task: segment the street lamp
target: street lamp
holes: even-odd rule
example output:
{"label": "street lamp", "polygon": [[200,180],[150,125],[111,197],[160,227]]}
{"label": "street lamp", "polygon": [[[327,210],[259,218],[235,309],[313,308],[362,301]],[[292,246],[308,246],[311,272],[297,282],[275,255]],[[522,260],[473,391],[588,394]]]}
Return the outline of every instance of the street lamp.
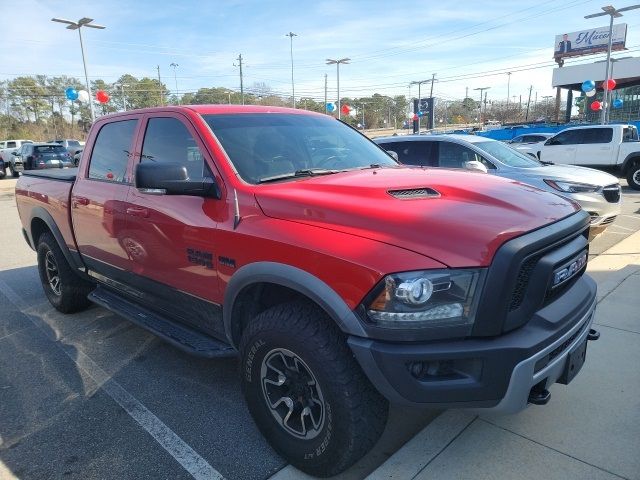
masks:
{"label": "street lamp", "polygon": [[351,58],[344,58],[336,60],[330,59],[326,59],[326,65],[336,64],[337,70],[337,101],[338,115],[338,119],[341,119],[340,91],[339,70],[340,64],[349,64]]}
{"label": "street lamp", "polygon": [[[640,8],[640,5],[634,5],[617,9],[610,5],[602,7],[603,12],[588,15],[583,18],[588,19],[608,15],[610,15],[610,20],[607,53],[606,64],[605,81],[604,86],[607,87],[608,81],[610,78],[610,73],[612,42],[613,24],[614,18],[622,17],[621,11],[622,12],[634,9]],[[610,107],[608,99],[609,97],[609,89],[604,87],[603,101],[605,106],[603,108],[601,112],[601,124],[605,125],[607,116],[607,111]]]}
{"label": "street lamp", "polygon": [[294,73],[293,54],[292,47],[293,37],[298,35],[292,32],[288,32],[290,33],[284,35],[290,37],[290,47],[291,69],[291,74],[292,92],[292,96],[293,108],[296,108],[295,94],[294,81]]}
{"label": "street lamp", "polygon": [[177,77],[176,70],[179,65],[176,63],[173,62],[169,65],[174,69],[174,73],[175,91],[176,92],[175,94],[179,105],[181,103],[179,97],[178,90]]}
{"label": "street lamp", "polygon": [[129,84],[121,83],[116,83],[112,86],[117,87],[121,88],[121,94],[123,105],[124,112],[125,111],[127,111],[127,106],[126,101],[125,92],[124,88],[130,86]]}
{"label": "street lamp", "polygon": [[482,96],[484,91],[489,89],[492,87],[478,87],[480,88],[476,88],[473,90],[480,91],[480,95],[479,114],[479,123],[482,124]]}
{"label": "street lamp", "polygon": [[93,19],[84,17],[76,22],[59,18],[51,18],[52,21],[60,23],[67,24],[67,29],[74,30],[78,30],[82,55],[85,77],[86,85],[89,96],[90,109],[92,122],[95,120],[95,114],[93,102],[93,98],[88,77],[86,62],[81,31],[81,27],[86,27],[100,29],[105,29],[106,27],[101,25],[93,24],[92,25]]}

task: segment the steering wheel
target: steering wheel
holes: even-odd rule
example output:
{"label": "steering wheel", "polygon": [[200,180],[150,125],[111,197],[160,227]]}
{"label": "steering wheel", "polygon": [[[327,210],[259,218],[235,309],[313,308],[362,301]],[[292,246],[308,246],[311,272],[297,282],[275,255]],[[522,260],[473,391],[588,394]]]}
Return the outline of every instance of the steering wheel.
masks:
{"label": "steering wheel", "polygon": [[317,163],[317,167],[321,168],[330,169],[339,169],[345,167],[341,163],[342,157],[337,155],[333,155],[324,159]]}

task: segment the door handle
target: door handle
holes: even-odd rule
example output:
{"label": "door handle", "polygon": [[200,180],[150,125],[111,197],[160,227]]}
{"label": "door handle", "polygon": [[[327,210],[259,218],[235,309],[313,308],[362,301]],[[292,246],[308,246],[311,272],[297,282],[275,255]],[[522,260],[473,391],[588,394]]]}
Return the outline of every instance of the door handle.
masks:
{"label": "door handle", "polygon": [[90,204],[90,200],[86,197],[76,196],[77,197],[73,197],[73,207],[78,207],[79,205],[86,206]]}
{"label": "door handle", "polygon": [[126,212],[129,215],[137,217],[148,218],[149,216],[149,211],[147,208],[139,207],[127,207]]}

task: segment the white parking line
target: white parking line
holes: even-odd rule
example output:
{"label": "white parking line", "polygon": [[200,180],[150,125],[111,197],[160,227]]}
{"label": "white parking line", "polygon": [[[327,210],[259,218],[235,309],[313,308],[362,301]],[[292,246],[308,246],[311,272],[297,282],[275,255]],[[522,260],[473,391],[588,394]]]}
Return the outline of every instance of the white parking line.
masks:
{"label": "white parking line", "polygon": [[[139,401],[114,380],[89,357],[78,350],[65,348],[65,345],[58,342],[54,342],[77,366],[81,370],[89,376],[115,401],[185,469],[195,480],[224,480],[223,476]],[[22,312],[30,307],[7,283],[0,279],[0,290],[16,308]],[[33,324],[42,330],[42,326],[27,315]]]}

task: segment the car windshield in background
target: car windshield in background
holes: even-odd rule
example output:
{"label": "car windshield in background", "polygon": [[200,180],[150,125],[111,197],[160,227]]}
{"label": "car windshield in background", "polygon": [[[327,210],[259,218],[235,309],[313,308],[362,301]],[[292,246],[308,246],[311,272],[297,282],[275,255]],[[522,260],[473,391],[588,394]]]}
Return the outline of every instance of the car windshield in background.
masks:
{"label": "car windshield in background", "polygon": [[329,117],[313,116],[297,114],[282,114],[262,113],[260,114],[222,115],[203,115],[204,119],[217,137],[242,179],[249,183],[255,184],[270,180],[284,179],[293,176],[309,176],[372,166],[398,166],[396,162],[380,148],[357,132],[338,121]]}
{"label": "car windshield in background", "polygon": [[70,140],[67,142],[69,146],[80,146],[80,145],[79,141],[75,140]]}
{"label": "car windshield in background", "polygon": [[59,145],[46,145],[42,146],[35,146],[34,149],[34,153],[38,153],[42,154],[53,153],[57,154],[66,152],[66,150],[63,146]]}
{"label": "car windshield in background", "polygon": [[491,155],[502,163],[508,166],[522,168],[531,168],[540,167],[542,164],[529,156],[521,153],[512,148],[497,141],[475,142],[473,145]]}

